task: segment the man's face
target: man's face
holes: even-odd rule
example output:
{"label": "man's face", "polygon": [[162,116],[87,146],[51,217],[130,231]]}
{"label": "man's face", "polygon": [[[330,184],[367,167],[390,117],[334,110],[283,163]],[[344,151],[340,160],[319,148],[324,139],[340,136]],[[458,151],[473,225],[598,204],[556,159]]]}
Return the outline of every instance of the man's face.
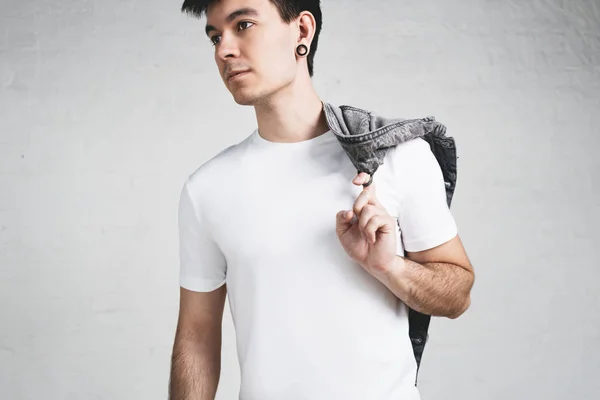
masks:
{"label": "man's face", "polygon": [[[294,24],[287,25],[282,21],[277,9],[269,0],[221,0],[212,4],[207,11],[207,34],[215,47],[215,59],[222,79],[238,104],[247,105],[256,105],[292,82],[296,75],[297,66],[295,56],[295,48],[298,34]],[[233,76],[237,72],[242,72]]]}

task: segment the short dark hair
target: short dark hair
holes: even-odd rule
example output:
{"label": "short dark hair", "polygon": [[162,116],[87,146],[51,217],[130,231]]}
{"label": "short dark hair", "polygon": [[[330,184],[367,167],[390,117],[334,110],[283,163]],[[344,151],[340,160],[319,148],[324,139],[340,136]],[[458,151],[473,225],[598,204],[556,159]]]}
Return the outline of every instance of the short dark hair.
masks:
{"label": "short dark hair", "polygon": [[[307,57],[308,70],[311,77],[313,76],[314,66],[314,58],[318,45],[318,40],[322,25],[322,15],[320,7],[320,0],[268,0],[277,7],[281,18],[285,23],[290,23],[293,19],[297,18],[302,11],[309,11],[314,16],[316,24],[315,33],[310,47],[310,51]],[[184,0],[181,11],[199,18],[206,12],[208,7],[219,0]]]}

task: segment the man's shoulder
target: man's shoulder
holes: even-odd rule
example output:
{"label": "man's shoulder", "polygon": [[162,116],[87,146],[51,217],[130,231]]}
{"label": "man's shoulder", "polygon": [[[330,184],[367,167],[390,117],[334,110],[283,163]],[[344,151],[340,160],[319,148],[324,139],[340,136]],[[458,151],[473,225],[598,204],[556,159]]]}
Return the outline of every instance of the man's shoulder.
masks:
{"label": "man's shoulder", "polygon": [[398,144],[390,148],[386,154],[387,162],[391,164],[394,170],[399,171],[405,170],[407,168],[417,168],[425,164],[430,164],[432,160],[435,160],[435,157],[428,142],[422,138],[418,137]]}
{"label": "man's shoulder", "polygon": [[197,182],[212,183],[217,183],[228,175],[239,163],[245,147],[251,135],[250,135],[239,142],[228,146],[221,150],[198,166],[188,177],[188,181],[193,183]]}
{"label": "man's shoulder", "polygon": [[393,185],[398,196],[402,197],[412,192],[439,182],[443,185],[443,179],[440,165],[432,151],[428,142],[421,138],[415,138],[399,144],[388,150],[382,171],[385,175],[384,181]]}

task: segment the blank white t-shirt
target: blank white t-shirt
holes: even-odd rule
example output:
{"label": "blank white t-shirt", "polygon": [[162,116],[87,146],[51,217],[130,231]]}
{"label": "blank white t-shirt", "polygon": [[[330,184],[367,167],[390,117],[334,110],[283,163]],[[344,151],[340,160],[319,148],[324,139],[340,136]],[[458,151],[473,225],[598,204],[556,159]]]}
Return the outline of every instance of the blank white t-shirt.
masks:
{"label": "blank white t-shirt", "polygon": [[[408,332],[407,308],[396,296],[349,257],[342,248],[335,231],[336,212],[351,209],[362,188],[351,183],[357,172],[332,132],[328,132],[313,139],[295,143],[268,142],[255,131],[243,141],[227,148],[205,163],[189,176],[182,189],[179,207],[180,285],[189,290],[202,292],[211,291],[226,283],[229,303],[234,321],[241,378],[240,400],[313,400],[317,399],[372,400],[419,400],[419,392],[415,386],[416,364]],[[374,177],[378,199],[399,222],[397,254],[428,249],[448,241],[457,235],[457,225],[447,206],[441,170],[427,143],[421,139],[415,139],[390,149]]]}

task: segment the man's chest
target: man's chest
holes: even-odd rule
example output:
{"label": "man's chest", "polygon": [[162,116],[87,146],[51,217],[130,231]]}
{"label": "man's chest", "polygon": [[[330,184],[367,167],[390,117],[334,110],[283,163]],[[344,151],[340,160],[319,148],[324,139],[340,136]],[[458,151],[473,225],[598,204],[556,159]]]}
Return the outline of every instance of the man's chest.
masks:
{"label": "man's chest", "polygon": [[[213,229],[213,235],[230,266],[241,263],[245,264],[304,257],[307,252],[325,252],[338,244],[336,232],[336,215],[340,210],[351,210],[363,188],[352,183],[354,171],[340,171],[303,179],[293,179],[274,174],[255,181],[244,180],[231,187],[236,189],[224,190],[214,213],[211,217]],[[377,187],[378,199],[390,213],[394,214],[394,205],[387,187]]]}

